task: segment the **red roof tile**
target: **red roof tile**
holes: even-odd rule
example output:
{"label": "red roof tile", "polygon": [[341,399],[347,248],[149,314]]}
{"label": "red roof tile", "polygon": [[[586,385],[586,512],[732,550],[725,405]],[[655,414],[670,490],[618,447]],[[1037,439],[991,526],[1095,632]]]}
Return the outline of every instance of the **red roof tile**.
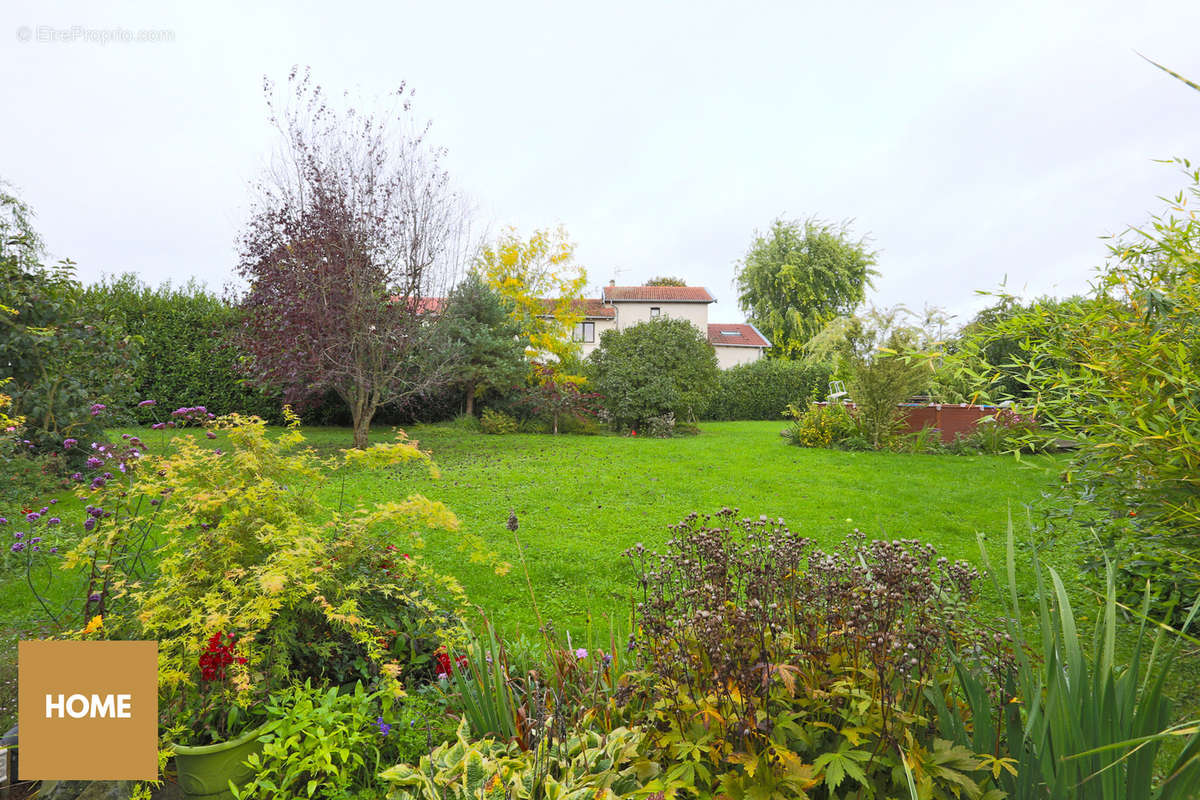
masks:
{"label": "red roof tile", "polygon": [[651,302],[697,302],[710,303],[715,302],[715,298],[703,287],[651,286],[610,286],[603,287],[603,299],[612,302],[630,301]]}
{"label": "red roof tile", "polygon": [[[573,303],[573,310],[583,314],[585,318],[615,319],[616,309],[611,306],[605,305],[601,299],[595,298],[584,298]],[[541,299],[547,308],[556,301],[552,299]]]}
{"label": "red roof tile", "polygon": [[707,324],[707,339],[711,345],[720,346],[770,347],[771,343],[751,324]]}

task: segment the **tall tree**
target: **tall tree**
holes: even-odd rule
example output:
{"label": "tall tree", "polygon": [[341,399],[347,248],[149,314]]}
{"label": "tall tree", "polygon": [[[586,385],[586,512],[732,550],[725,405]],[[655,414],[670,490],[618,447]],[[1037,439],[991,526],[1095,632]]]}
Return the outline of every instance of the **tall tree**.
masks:
{"label": "tall tree", "polygon": [[562,227],[552,230],[535,230],[526,241],[514,228],[509,228],[493,243],[484,247],[476,258],[476,269],[486,283],[511,302],[512,316],[522,327],[527,355],[532,359],[543,359],[560,363],[572,360],[580,348],[572,336],[575,327],[583,318],[581,299],[587,281],[585,269],[574,262],[574,246]]}
{"label": "tall tree", "polygon": [[283,137],[275,167],[257,184],[252,215],[241,241],[240,273],[250,284],[242,304],[247,311],[242,340],[254,372],[266,383],[283,388],[286,401],[303,404],[331,390],[345,402],[352,416],[355,447],[365,447],[372,417],[382,404],[407,402],[452,380],[454,356],[436,324],[437,302],[458,268],[465,228],[464,206],[440,163],[443,151],[427,144],[428,125],[413,124],[409,92],[402,85],[394,96],[395,106],[382,113],[360,113],[350,106],[338,111],[307,73],[294,70],[289,77],[292,101],[278,109],[270,81],[265,86],[271,119]]}
{"label": "tall tree", "polygon": [[758,231],[745,257],[738,265],[737,278],[739,301],[749,320],[773,342],[771,356],[798,357],[805,343],[835,317],[848,314],[861,302],[873,276],[876,254],[869,250],[866,239],[852,239],[847,223],[837,225],[814,218],[803,220],[775,220],[765,234]]}
{"label": "tall tree", "polygon": [[525,360],[521,326],[511,315],[511,304],[481,279],[477,273],[472,272],[449,294],[445,314],[445,336],[461,347],[461,360],[456,370],[456,384],[465,392],[465,413],[474,413],[474,399],[490,389],[503,389],[522,384],[529,368]]}

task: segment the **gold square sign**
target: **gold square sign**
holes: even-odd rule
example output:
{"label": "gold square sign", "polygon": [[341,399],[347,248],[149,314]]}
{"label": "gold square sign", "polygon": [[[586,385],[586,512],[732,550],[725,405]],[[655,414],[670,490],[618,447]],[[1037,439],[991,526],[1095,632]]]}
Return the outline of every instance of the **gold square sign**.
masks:
{"label": "gold square sign", "polygon": [[35,640],[18,642],[18,714],[21,778],[41,780],[152,780],[157,778],[158,710],[156,641],[65,641]]}

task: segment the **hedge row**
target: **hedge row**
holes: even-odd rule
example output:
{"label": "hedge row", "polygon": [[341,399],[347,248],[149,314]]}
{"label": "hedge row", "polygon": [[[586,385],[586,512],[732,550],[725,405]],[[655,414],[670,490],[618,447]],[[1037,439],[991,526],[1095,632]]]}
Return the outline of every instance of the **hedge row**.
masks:
{"label": "hedge row", "polygon": [[229,338],[238,325],[238,311],[194,282],[176,288],[166,284],[154,290],[138,281],[135,276],[127,275],[86,288],[82,299],[89,312],[117,324],[126,335],[140,340],[134,372],[134,390],[138,399],[157,401],[156,407],[134,409],[137,423],[155,422],[176,407],[202,404],[215,414],[238,412],[260,415],[274,422],[282,421],[279,397],[252,386],[237,370],[241,356]]}
{"label": "hedge row", "polygon": [[803,404],[826,396],[831,370],[828,366],[770,359],[762,359],[755,362],[734,367],[720,372],[718,386],[704,417],[711,420],[780,420],[789,403]]}
{"label": "hedge row", "polygon": [[[154,399],[157,406],[133,409],[136,422],[145,424],[164,419],[174,408],[201,404],[217,415],[235,412],[258,415],[274,423],[283,422],[281,394],[259,389],[238,369],[242,355],[230,336],[238,327],[239,310],[194,282],[175,288],[167,284],[153,290],[131,275],[127,275],[87,287],[81,299],[88,314],[114,323],[127,336],[139,341],[134,369],[134,394],[137,400]],[[461,412],[461,392],[447,390],[429,396],[406,410],[387,404],[378,411],[373,421],[382,425],[445,420]],[[350,425],[349,409],[332,392],[303,411],[301,417],[307,425]]]}

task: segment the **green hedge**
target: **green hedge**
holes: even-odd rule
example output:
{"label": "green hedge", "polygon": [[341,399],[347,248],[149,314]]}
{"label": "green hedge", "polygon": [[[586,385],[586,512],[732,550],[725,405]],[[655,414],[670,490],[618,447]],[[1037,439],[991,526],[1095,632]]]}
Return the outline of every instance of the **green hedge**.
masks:
{"label": "green hedge", "polygon": [[755,362],[734,367],[721,371],[717,389],[704,416],[711,420],[781,420],[789,402],[804,406],[811,400],[825,398],[831,371],[830,366],[771,359],[761,359]]}
{"label": "green hedge", "polygon": [[243,379],[237,370],[240,354],[229,340],[238,323],[238,310],[194,282],[176,288],[166,284],[154,290],[143,284],[133,274],[87,287],[83,300],[91,313],[117,324],[128,335],[139,337],[142,343],[134,370],[134,388],[138,400],[156,400],[156,407],[134,409],[137,422],[148,423],[166,418],[177,407],[203,405],[215,414],[238,412],[258,415],[273,422],[282,422],[280,397],[259,390]]}

